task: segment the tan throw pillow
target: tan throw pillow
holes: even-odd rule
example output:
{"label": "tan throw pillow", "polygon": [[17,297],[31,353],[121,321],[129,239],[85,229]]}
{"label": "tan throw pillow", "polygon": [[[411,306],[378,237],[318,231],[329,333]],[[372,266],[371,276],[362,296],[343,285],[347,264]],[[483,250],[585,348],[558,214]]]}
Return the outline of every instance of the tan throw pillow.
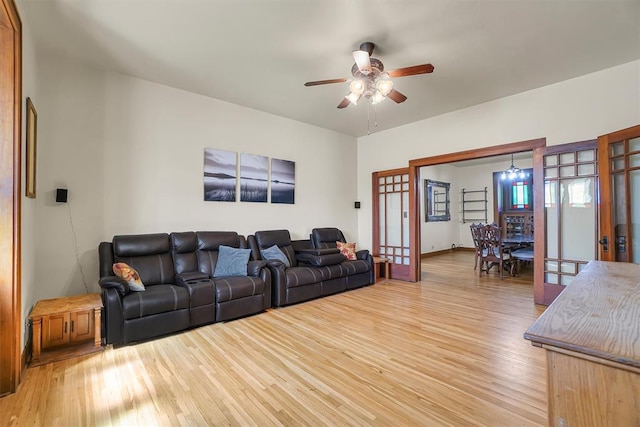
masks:
{"label": "tan throw pillow", "polygon": [[121,278],[127,282],[131,291],[136,291],[138,292],[145,291],[145,287],[141,280],[139,275],[136,270],[125,263],[116,263],[112,267],[115,275]]}
{"label": "tan throw pillow", "polygon": [[340,241],[336,242],[337,247],[341,254],[347,258],[349,260],[356,260],[356,243],[347,243],[339,242]]}

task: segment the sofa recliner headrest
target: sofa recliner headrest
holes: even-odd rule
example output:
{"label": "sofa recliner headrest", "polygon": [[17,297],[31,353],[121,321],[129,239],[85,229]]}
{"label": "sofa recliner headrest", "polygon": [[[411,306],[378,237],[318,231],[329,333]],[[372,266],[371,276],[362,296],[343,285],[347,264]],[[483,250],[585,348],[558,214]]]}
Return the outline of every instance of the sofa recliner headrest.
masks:
{"label": "sofa recliner headrest", "polygon": [[237,248],[240,247],[241,240],[239,235],[235,232],[229,231],[200,231],[196,233],[198,250],[213,251],[218,251],[221,245],[233,247]]}
{"label": "sofa recliner headrest", "polygon": [[170,252],[170,241],[168,233],[159,233],[155,234],[123,235],[113,237],[113,249],[116,257],[128,257],[145,256],[166,253]]}
{"label": "sofa recliner headrest", "polygon": [[337,228],[313,228],[311,235],[311,239],[315,248],[336,248],[336,241],[346,242],[343,233]]}
{"label": "sofa recliner headrest", "polygon": [[292,244],[290,234],[288,230],[270,230],[268,231],[257,231],[254,235],[257,243],[260,249],[265,249],[275,245],[282,248],[282,247],[291,246]]}
{"label": "sofa recliner headrest", "polygon": [[197,245],[197,240],[195,232],[174,232],[170,234],[171,243],[173,252],[179,254],[184,253],[195,252]]}

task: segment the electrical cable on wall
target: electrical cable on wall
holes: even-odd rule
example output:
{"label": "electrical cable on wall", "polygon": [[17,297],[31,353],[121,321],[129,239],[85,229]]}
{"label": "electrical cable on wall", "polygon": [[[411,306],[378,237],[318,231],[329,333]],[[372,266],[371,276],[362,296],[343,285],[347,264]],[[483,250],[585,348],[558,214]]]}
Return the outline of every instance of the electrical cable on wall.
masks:
{"label": "electrical cable on wall", "polygon": [[73,236],[75,252],[76,259],[78,264],[83,284],[87,293],[90,293],[86,280],[82,265],[80,259],[76,233],[72,218],[70,203],[67,202],[70,224]]}

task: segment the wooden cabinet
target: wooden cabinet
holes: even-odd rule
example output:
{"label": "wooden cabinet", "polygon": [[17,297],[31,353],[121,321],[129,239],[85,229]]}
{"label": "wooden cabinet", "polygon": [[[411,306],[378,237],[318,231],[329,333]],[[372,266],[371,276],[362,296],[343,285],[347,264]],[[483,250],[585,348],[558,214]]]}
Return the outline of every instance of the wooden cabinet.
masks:
{"label": "wooden cabinet", "polygon": [[504,213],[504,211],[501,215],[501,225],[503,232],[503,237],[509,238],[514,237],[528,236],[533,235],[534,229],[533,212]]}
{"label": "wooden cabinet", "polygon": [[86,353],[101,350],[101,316],[102,302],[99,294],[95,293],[39,301],[35,306],[30,317],[33,329],[33,347],[32,364],[42,364],[72,356]]}
{"label": "wooden cabinet", "polygon": [[95,310],[86,310],[77,312],[58,313],[42,316],[42,335],[41,350],[49,348],[88,341],[93,341],[95,334]]}
{"label": "wooden cabinet", "polygon": [[597,261],[591,261],[527,331],[524,337],[546,350],[548,391],[548,421],[550,426],[640,426],[640,291],[640,265]]}

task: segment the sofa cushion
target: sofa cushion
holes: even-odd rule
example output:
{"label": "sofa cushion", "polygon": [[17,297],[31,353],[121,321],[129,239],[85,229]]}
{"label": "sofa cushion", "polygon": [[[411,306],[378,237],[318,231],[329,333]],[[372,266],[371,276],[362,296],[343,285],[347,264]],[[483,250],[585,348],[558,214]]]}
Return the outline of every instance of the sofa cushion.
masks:
{"label": "sofa cushion", "polygon": [[366,272],[370,271],[370,267],[371,267],[370,263],[364,260],[358,260],[352,261],[348,260],[340,264],[346,271],[348,275],[352,275]]}
{"label": "sofa cushion", "polygon": [[251,251],[250,249],[242,249],[221,245],[219,248],[219,253],[214,272],[213,277],[243,276],[247,276],[247,266]]}
{"label": "sofa cushion", "polygon": [[264,294],[265,288],[265,283],[261,278],[248,276],[236,276],[232,277],[220,277],[214,279],[216,292],[216,302],[220,303],[247,297]]}
{"label": "sofa cushion", "polygon": [[369,265],[366,261],[356,260],[354,261],[344,261],[338,264],[325,266],[311,267],[313,273],[320,277],[322,281],[330,280],[360,273],[369,272]]}
{"label": "sofa cushion", "polygon": [[345,243],[338,241],[336,241],[336,245],[341,254],[345,256],[348,260],[356,260],[356,244],[354,243]]}
{"label": "sofa cushion", "polygon": [[121,278],[126,281],[128,285],[130,290],[138,292],[145,291],[145,287],[137,271],[125,263],[114,263],[112,268],[114,273],[117,277]]}
{"label": "sofa cushion", "polygon": [[265,260],[278,260],[282,262],[288,269],[291,265],[287,257],[284,253],[276,244],[268,248],[260,250],[262,258]]}
{"label": "sofa cushion", "polygon": [[302,286],[322,281],[322,275],[321,268],[313,267],[292,267],[285,270],[286,283],[286,287],[293,287]]}
{"label": "sofa cushion", "polygon": [[187,289],[173,285],[165,285],[161,284],[150,287],[144,292],[131,293],[122,298],[123,318],[127,320],[144,317],[156,314],[188,308],[189,306],[189,295]]}

